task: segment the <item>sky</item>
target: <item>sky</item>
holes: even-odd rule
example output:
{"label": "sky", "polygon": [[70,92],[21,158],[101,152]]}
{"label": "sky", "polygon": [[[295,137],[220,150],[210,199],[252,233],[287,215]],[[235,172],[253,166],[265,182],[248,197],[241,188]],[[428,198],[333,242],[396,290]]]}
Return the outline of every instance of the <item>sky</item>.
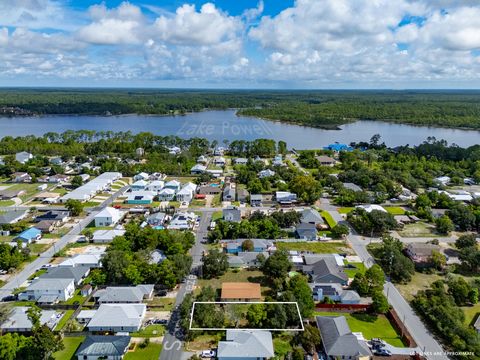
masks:
{"label": "sky", "polygon": [[0,0],[0,86],[101,87],[190,88],[354,89],[480,89],[480,2],[476,0],[200,0],[41,0]]}

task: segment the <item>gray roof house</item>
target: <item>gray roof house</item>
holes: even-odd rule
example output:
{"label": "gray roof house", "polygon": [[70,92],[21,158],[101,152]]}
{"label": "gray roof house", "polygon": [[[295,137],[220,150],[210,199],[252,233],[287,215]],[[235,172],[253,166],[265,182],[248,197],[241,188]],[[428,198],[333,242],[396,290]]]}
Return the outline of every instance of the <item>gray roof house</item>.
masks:
{"label": "gray roof house", "polygon": [[146,304],[124,304],[101,304],[100,306],[88,324],[88,330],[91,331],[127,332],[134,332],[139,330],[146,313]]}
{"label": "gray roof house", "polygon": [[240,268],[257,267],[260,265],[257,260],[258,255],[263,254],[266,260],[269,256],[269,252],[240,252],[235,256],[229,256],[228,259],[229,266],[232,268]]}
{"label": "gray roof house", "polygon": [[[27,314],[28,307],[18,306],[20,307],[14,307],[8,318],[4,323],[0,325],[0,329],[4,332],[29,332],[32,328],[32,324]],[[55,327],[57,323],[57,312],[53,310],[42,310],[40,316],[40,324],[44,325],[45,323],[51,330]]]}
{"label": "gray roof house", "polygon": [[39,301],[42,297],[42,303],[47,303],[45,302],[53,303],[57,301],[65,301],[72,297],[75,291],[74,280],[73,278],[65,279],[60,279],[38,278],[31,283],[25,290],[24,292],[18,295],[18,300],[32,300]]}
{"label": "gray roof house", "polygon": [[86,276],[88,276],[90,269],[85,267],[56,267],[54,268],[50,268],[47,272],[40,276],[41,279],[74,279],[74,283],[76,286],[80,285]]}
{"label": "gray roof house", "polygon": [[241,188],[237,188],[237,200],[240,202],[247,202],[249,194],[248,190]]}
{"label": "gray roof house", "polygon": [[222,360],[253,359],[257,360],[270,358],[274,356],[272,337],[271,332],[261,330],[253,331],[231,330],[226,330],[226,340],[218,342],[218,347],[217,356],[218,360]]}
{"label": "gray roof house", "polygon": [[336,283],[329,284],[309,284],[312,289],[313,297],[315,301],[323,301],[327,297],[332,300],[344,304],[356,304],[360,303],[361,298],[357,292],[353,290],[345,290],[340,284]]}
{"label": "gray roof house", "polygon": [[314,209],[308,208],[307,208],[302,211],[301,218],[301,223],[308,223],[313,224],[317,226],[325,224],[324,223],[324,221],[322,217],[318,211]]}
{"label": "gray roof house", "polygon": [[26,210],[15,210],[11,211],[8,211],[0,213],[0,225],[8,224],[12,224],[17,222],[25,218],[28,213]]}
{"label": "gray roof house", "polygon": [[148,216],[146,220],[148,224],[152,226],[156,226],[163,225],[166,220],[167,220],[166,215],[166,213],[162,212],[156,212],[158,213],[154,213]]}
{"label": "gray roof house", "polygon": [[327,316],[317,316],[316,319],[317,325],[320,331],[323,347],[326,354],[329,359],[368,359],[372,358],[372,354],[365,340],[360,340],[352,333],[344,316],[333,317]]}
{"label": "gray roof house", "polygon": [[318,261],[312,264],[303,266],[303,271],[310,276],[312,283],[338,283],[344,285],[346,285],[348,281],[348,277],[342,268],[338,266],[333,258],[326,258]]}
{"label": "gray roof house", "polygon": [[138,285],[136,286],[114,287],[108,287],[104,289],[98,290],[93,296],[99,304],[112,303],[141,303],[145,299],[150,299],[153,293],[154,285]]}
{"label": "gray roof house", "polygon": [[262,194],[251,194],[250,197],[250,205],[253,206],[261,206],[263,201],[263,197]]}
{"label": "gray roof house", "polygon": [[78,360],[91,359],[122,359],[128,348],[131,338],[130,336],[111,336],[93,335],[89,335],[81,344],[75,354]]}
{"label": "gray roof house", "polygon": [[241,212],[239,208],[234,206],[230,206],[228,207],[223,209],[222,212],[223,218],[225,221],[234,222],[240,222],[241,220]]}
{"label": "gray roof house", "polygon": [[225,186],[225,187],[223,191],[222,198],[223,201],[235,201],[236,194],[236,190],[230,185]]}
{"label": "gray roof house", "polygon": [[311,223],[301,223],[296,226],[296,236],[301,239],[312,240],[316,240],[317,236],[317,232],[316,225]]}
{"label": "gray roof house", "polygon": [[344,188],[347,189],[351,190],[355,192],[361,192],[362,190],[363,189],[359,186],[353,183],[343,183]]}

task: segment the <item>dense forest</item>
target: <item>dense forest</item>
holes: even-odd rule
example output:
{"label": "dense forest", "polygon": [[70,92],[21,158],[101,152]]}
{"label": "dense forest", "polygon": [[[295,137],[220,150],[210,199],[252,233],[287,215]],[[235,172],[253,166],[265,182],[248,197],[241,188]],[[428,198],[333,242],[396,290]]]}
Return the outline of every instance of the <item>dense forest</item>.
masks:
{"label": "dense forest", "polygon": [[58,89],[2,89],[0,93],[0,114],[10,116],[53,114],[70,114],[113,115],[132,113],[143,114],[181,114],[209,109],[239,108],[239,115],[252,116],[324,128],[336,128],[340,125],[360,119],[377,120],[422,125],[480,129],[480,92],[476,91],[321,91],[317,90],[285,91],[263,90],[148,90],[108,89],[104,90]]}

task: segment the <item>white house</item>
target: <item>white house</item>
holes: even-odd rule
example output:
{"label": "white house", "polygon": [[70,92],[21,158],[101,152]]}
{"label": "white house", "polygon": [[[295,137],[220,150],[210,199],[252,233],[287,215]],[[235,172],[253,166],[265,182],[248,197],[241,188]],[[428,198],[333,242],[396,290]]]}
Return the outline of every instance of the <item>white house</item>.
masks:
{"label": "white house", "polygon": [[178,180],[170,180],[172,181],[168,181],[165,185],[164,188],[172,189],[176,192],[180,190],[181,184]]}
{"label": "white house", "polygon": [[158,194],[163,188],[165,183],[161,180],[155,180],[153,181],[152,181],[147,185],[145,189],[148,191],[155,192],[153,193]]}
{"label": "white house", "polygon": [[159,201],[172,201],[175,197],[175,190],[174,190],[170,188],[163,188],[158,194]]}
{"label": "white house", "polygon": [[134,191],[141,191],[145,190],[149,183],[147,181],[143,180],[136,180],[131,186],[131,190]]}
{"label": "white house", "polygon": [[179,147],[175,146],[172,146],[168,148],[169,152],[169,154],[176,155],[180,154],[181,153],[181,149]]}
{"label": "white house", "polygon": [[260,178],[264,178],[271,177],[275,175],[275,171],[268,169],[264,169],[266,170],[263,170],[258,173],[258,177]]}
{"label": "white house", "polygon": [[225,158],[220,156],[221,157],[215,157],[214,160],[214,164],[218,166],[223,166],[227,163],[226,162]]}
{"label": "white house", "polygon": [[92,239],[93,243],[108,243],[112,242],[114,238],[118,236],[122,236],[125,234],[125,230],[115,229],[111,229],[113,230],[97,230],[93,233],[93,237]]}
{"label": "white house", "polygon": [[369,205],[360,205],[356,206],[356,208],[360,208],[365,210],[368,214],[369,213],[374,210],[385,212],[387,212],[382,206],[375,204],[371,204]]}
{"label": "white house", "polygon": [[57,266],[62,267],[79,267],[96,268],[101,267],[101,261],[100,263],[101,255],[99,254],[78,254],[65,260]]}
{"label": "white house", "polygon": [[139,330],[140,328],[146,313],[146,304],[141,304],[101,304],[100,306],[88,324],[88,331],[127,332],[134,332]]}
{"label": "white house", "polygon": [[178,201],[190,202],[193,198],[197,187],[196,185],[190,182],[189,182],[178,192],[177,192],[176,196]]}
{"label": "white house", "polygon": [[16,153],[15,156],[15,160],[19,162],[20,163],[24,164],[29,161],[29,160],[33,158],[33,155],[30,153],[23,151],[22,152]]}
{"label": "white house", "polygon": [[297,201],[297,195],[293,193],[286,191],[277,191],[276,194],[276,199],[278,203],[283,204],[290,204]]}
{"label": "white house", "polygon": [[133,178],[134,181],[143,180],[148,180],[149,178],[149,174],[144,172],[142,172],[140,173],[135,175]]}
{"label": "white house", "polygon": [[106,226],[110,226],[114,225],[122,218],[122,214],[119,210],[112,207],[105,207],[105,208],[96,215],[95,214],[94,220],[96,228],[97,227]]}
{"label": "white house", "polygon": [[[12,311],[8,318],[0,327],[3,332],[30,332],[32,329],[32,323],[28,317],[28,312],[29,307],[23,306],[19,306],[17,307],[13,307]],[[54,328],[58,321],[57,316],[57,312],[54,310],[41,310],[40,317],[40,325],[47,325],[50,329]]]}
{"label": "white house", "polygon": [[51,279],[40,278],[33,281],[26,289],[23,293],[19,294],[19,300],[38,301],[42,297],[50,297],[55,298],[59,301],[65,301],[72,297],[75,290],[74,279],[57,279],[59,278]]}
{"label": "white house", "polygon": [[195,222],[195,214],[192,212],[183,212],[181,213],[176,213],[168,226],[169,229],[181,230],[185,230],[190,229],[192,228]]}

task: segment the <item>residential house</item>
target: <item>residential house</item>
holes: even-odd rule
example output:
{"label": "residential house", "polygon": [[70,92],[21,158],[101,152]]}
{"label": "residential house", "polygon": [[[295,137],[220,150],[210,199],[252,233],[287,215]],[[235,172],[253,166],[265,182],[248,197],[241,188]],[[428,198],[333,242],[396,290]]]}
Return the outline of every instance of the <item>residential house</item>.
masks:
{"label": "residential house", "polygon": [[323,219],[319,212],[316,210],[311,208],[307,208],[302,211],[301,216],[301,223],[313,224],[314,225],[318,228],[322,228],[325,224]]}
{"label": "residential house", "polygon": [[345,290],[340,284],[336,283],[332,283],[330,284],[311,284],[313,299],[316,301],[323,301],[327,298],[336,302],[339,302],[343,304],[356,304],[360,303],[361,298],[357,292],[353,290]]}
{"label": "residential house", "polygon": [[119,360],[123,358],[128,349],[131,338],[128,336],[114,336],[92,335],[88,335],[79,347],[75,353],[78,360],[95,360],[99,359],[114,360]]}
{"label": "residential house", "polygon": [[7,189],[5,190],[0,190],[0,200],[10,200],[23,195],[26,193],[25,190],[17,189],[18,190],[12,189],[14,190]]}
{"label": "residential house", "polygon": [[114,182],[122,177],[122,174],[118,172],[105,172],[88,182],[68,193],[60,198],[60,201],[64,203],[70,199],[82,201],[88,200],[94,196],[97,192],[104,191],[110,187]]}
{"label": "residential house", "polygon": [[163,251],[158,249],[155,249],[150,252],[150,258],[148,261],[149,264],[159,264],[166,260],[167,258]]}
{"label": "residential house", "polygon": [[145,181],[149,179],[149,174],[144,172],[143,172],[140,173],[135,175],[133,178],[134,181],[144,180]]}
{"label": "residential house", "polygon": [[217,166],[225,166],[226,162],[226,159],[225,158],[220,156],[221,157],[215,157],[213,161],[213,163]]}
{"label": "residential house", "polygon": [[170,188],[164,188],[158,193],[158,197],[159,201],[170,201],[174,200],[175,196],[175,190],[174,190]]}
{"label": "residential house", "polygon": [[97,254],[78,254],[65,260],[58,265],[60,267],[78,267],[97,268],[101,267],[101,255]]}
{"label": "residential house", "polygon": [[117,224],[119,222],[123,215],[121,211],[115,208],[111,207],[106,207],[94,216],[94,222],[96,227],[108,226],[112,226]]}
{"label": "residential house", "polygon": [[207,173],[212,176],[212,177],[217,178],[223,175],[223,170],[221,169],[207,169],[206,172]]}
{"label": "residential house", "polygon": [[151,214],[146,218],[147,224],[153,227],[156,226],[163,226],[168,217],[167,217],[166,213],[162,212],[159,212]]}
{"label": "residential house", "polygon": [[36,222],[47,221],[53,221],[61,223],[64,223],[68,221],[71,215],[69,211],[57,210],[51,210],[44,212],[40,215],[36,216],[34,221]]}
{"label": "residential house", "polygon": [[218,360],[264,360],[272,358],[275,356],[273,345],[272,336],[269,331],[259,330],[254,331],[240,330],[226,330],[226,341],[219,341],[217,355]]}
{"label": "residential house", "polygon": [[214,152],[214,156],[223,156],[224,154],[227,150],[226,148],[220,146],[220,147],[215,148]]}
{"label": "residential house", "polygon": [[199,175],[203,173],[207,170],[207,167],[205,165],[199,164],[197,164],[192,167],[190,172],[191,172],[192,175]]}
{"label": "residential house", "polygon": [[293,193],[286,191],[277,191],[276,194],[276,199],[278,203],[286,205],[289,204],[291,204],[297,201],[297,195]]}
{"label": "residential house", "polygon": [[449,176],[440,176],[442,177],[438,177],[433,180],[437,185],[442,186],[446,186],[450,183],[451,179]]}
{"label": "residential house", "polygon": [[34,227],[30,227],[32,228],[27,229],[22,232],[14,239],[15,241],[19,240],[23,242],[24,243],[29,244],[36,241],[41,239],[42,235],[42,231]]}
{"label": "residential house", "polygon": [[92,285],[89,284],[85,284],[81,289],[81,296],[86,297],[90,295],[91,295],[93,290]]}
{"label": "residential house", "polygon": [[407,245],[405,251],[406,255],[414,262],[417,267],[427,266],[431,265],[431,261],[432,255],[435,251],[440,252],[442,248],[438,245],[423,243],[411,243]]}
{"label": "residential house", "polygon": [[48,187],[48,185],[46,184],[42,184],[38,186],[37,185],[37,190],[39,191],[43,191],[47,189]]}
{"label": "residential house", "polygon": [[234,160],[234,164],[237,165],[246,165],[248,163],[248,159],[246,158],[235,158]]}
{"label": "residential house", "polygon": [[265,178],[274,176],[276,174],[275,171],[274,171],[270,169],[266,169],[264,170],[263,170],[258,173],[258,177],[261,178]]}
{"label": "residential house", "polygon": [[53,232],[58,223],[59,222],[48,220],[44,220],[37,223],[36,223],[35,227],[41,231],[43,233],[49,233]]}
{"label": "residential house", "polygon": [[11,175],[12,179],[13,182],[18,183],[22,183],[31,182],[32,180],[32,178],[28,173],[24,172],[16,172]]}
{"label": "residential house", "polygon": [[[32,328],[32,323],[28,317],[28,311],[29,307],[23,306],[14,306],[12,310],[7,319],[0,325],[0,329],[4,332],[17,332],[15,333],[31,332]],[[41,310],[39,320],[41,325],[46,325],[53,330],[57,323],[57,312],[54,310]]]}
{"label": "residential house", "polygon": [[45,202],[56,202],[60,195],[59,193],[49,192],[42,192],[37,194],[36,194],[34,198],[35,200]]}
{"label": "residential house", "polygon": [[238,252],[237,256],[229,256],[228,259],[229,267],[234,268],[255,268],[261,265],[258,260],[258,257],[261,253],[265,259],[269,257],[269,252]]}
{"label": "residential house", "polygon": [[85,267],[55,267],[47,269],[47,272],[41,275],[39,279],[74,279],[74,285],[76,286],[80,285],[85,278],[90,273],[90,269]]}
{"label": "residential house", "polygon": [[154,285],[139,285],[135,286],[109,287],[97,291],[93,296],[97,303],[101,304],[112,303],[141,303],[145,300],[151,299],[153,295]]}
{"label": "residential house", "polygon": [[250,205],[253,207],[257,207],[262,206],[263,198],[264,197],[260,194],[253,194],[251,195],[250,196]]}
{"label": "residential house", "polygon": [[365,340],[359,338],[351,332],[350,328],[344,316],[317,316],[316,319],[317,325],[320,331],[323,349],[329,360],[344,359],[366,360],[372,358],[372,353]]}
{"label": "residential house", "polygon": [[166,183],[164,188],[169,189],[171,189],[175,191],[176,192],[180,190],[181,184],[178,180],[171,180]]}
{"label": "residential house", "polygon": [[11,211],[0,212],[0,225],[11,224],[12,224],[24,219],[28,214],[28,211],[24,210],[9,210]]}
{"label": "residential house", "polygon": [[178,201],[185,202],[191,202],[193,198],[196,191],[197,186],[193,183],[189,182],[180,190],[177,192],[176,197]]}
{"label": "residential house", "polygon": [[[51,297],[49,302],[53,303],[57,301],[65,301],[73,296],[75,289],[74,280],[73,278],[65,279],[38,278],[32,281],[32,283],[26,288],[24,292],[20,293],[18,297],[19,300],[38,301],[43,297]],[[41,301],[45,303],[47,301]]]}
{"label": "residential house", "polygon": [[129,194],[126,200],[127,205],[128,204],[145,205],[153,203],[154,195],[152,192],[148,191],[134,191],[130,193]]}
{"label": "residential house", "polygon": [[355,207],[358,208],[365,210],[368,213],[372,212],[374,210],[385,212],[388,212],[382,206],[375,204],[372,204],[368,205],[359,205]]}
{"label": "residential house", "polygon": [[23,151],[22,152],[16,153],[15,156],[15,160],[20,163],[23,164],[24,164],[30,160],[31,159],[33,159],[33,155],[30,153]]}
{"label": "residential house", "polygon": [[333,158],[328,156],[322,155],[320,155],[316,157],[317,161],[321,164],[319,165],[331,167],[335,166],[336,162],[337,161]]}
{"label": "residential house", "polygon": [[282,166],[283,164],[283,159],[281,154],[277,154],[274,158],[272,164],[275,166]]}
{"label": "residential house", "polygon": [[82,180],[82,182],[85,182],[89,180],[91,176],[88,174],[81,174],[79,175]]}
{"label": "residential house", "polygon": [[247,190],[243,188],[237,188],[237,201],[241,202],[242,203],[246,203],[248,200],[249,194],[248,190]]}
{"label": "residential house", "polygon": [[338,266],[334,258],[326,257],[321,259],[310,264],[304,265],[302,270],[305,274],[309,275],[311,281],[310,282],[315,284],[336,283],[343,285],[347,285],[348,281],[348,277],[344,271],[343,267]]}
{"label": "residential house", "polygon": [[208,162],[208,157],[204,155],[200,155],[197,159],[197,163],[202,164],[207,164]]}
{"label": "residential house", "polygon": [[222,301],[257,301],[261,300],[261,291],[259,283],[241,282],[223,282],[221,290],[221,297]]}
{"label": "residential house", "polygon": [[128,304],[122,303],[124,304],[101,304],[100,306],[88,324],[88,331],[109,332],[134,332],[139,330],[141,326],[146,313],[146,305],[144,304],[132,303]]}
{"label": "residential house", "polygon": [[[272,250],[274,246],[272,241],[264,239],[251,239],[254,249],[252,251],[258,253],[267,251]],[[242,245],[245,240],[238,239],[238,240],[227,241],[223,242],[226,244],[225,249],[227,253],[232,254],[237,254],[242,252]]]}
{"label": "residential house", "polygon": [[146,186],[145,190],[150,191],[156,194],[158,194],[163,188],[165,183],[161,180],[153,180]]}
{"label": "residential house", "polygon": [[295,233],[297,237],[298,238],[312,241],[317,239],[317,228],[315,224],[309,223],[301,223],[296,226],[296,228]]}
{"label": "residential house", "polygon": [[213,184],[209,185],[203,185],[198,188],[197,193],[203,195],[216,195],[221,193],[222,191],[221,187],[216,184],[215,185],[217,186],[213,186]]}
{"label": "residential house", "polygon": [[222,210],[222,215],[224,220],[230,222],[240,222],[241,220],[241,212],[239,208],[235,206],[228,206]]}
{"label": "residential house", "polygon": [[168,147],[169,153],[169,154],[173,155],[177,155],[181,153],[181,148],[180,148],[176,146],[170,146],[172,147]]}
{"label": "residential house", "polygon": [[235,201],[235,197],[236,193],[235,188],[232,184],[227,184],[224,189],[223,191],[222,200],[225,201]]}
{"label": "residential house", "polygon": [[101,243],[103,244],[112,242],[115,237],[122,236],[125,234],[125,230],[119,229],[109,229],[107,230],[98,230],[94,231],[92,241],[94,243]]}
{"label": "residential house", "polygon": [[168,229],[183,230],[187,230],[192,228],[195,223],[196,219],[196,217],[194,213],[190,212],[179,212],[174,215],[168,226]]}
{"label": "residential house", "polygon": [[345,189],[351,190],[355,192],[361,192],[362,190],[363,189],[359,186],[353,183],[346,182],[342,184]]}
{"label": "residential house", "polygon": [[147,185],[149,184],[147,181],[143,180],[139,180],[135,182],[131,185],[131,188],[132,192],[142,191],[146,190]]}

